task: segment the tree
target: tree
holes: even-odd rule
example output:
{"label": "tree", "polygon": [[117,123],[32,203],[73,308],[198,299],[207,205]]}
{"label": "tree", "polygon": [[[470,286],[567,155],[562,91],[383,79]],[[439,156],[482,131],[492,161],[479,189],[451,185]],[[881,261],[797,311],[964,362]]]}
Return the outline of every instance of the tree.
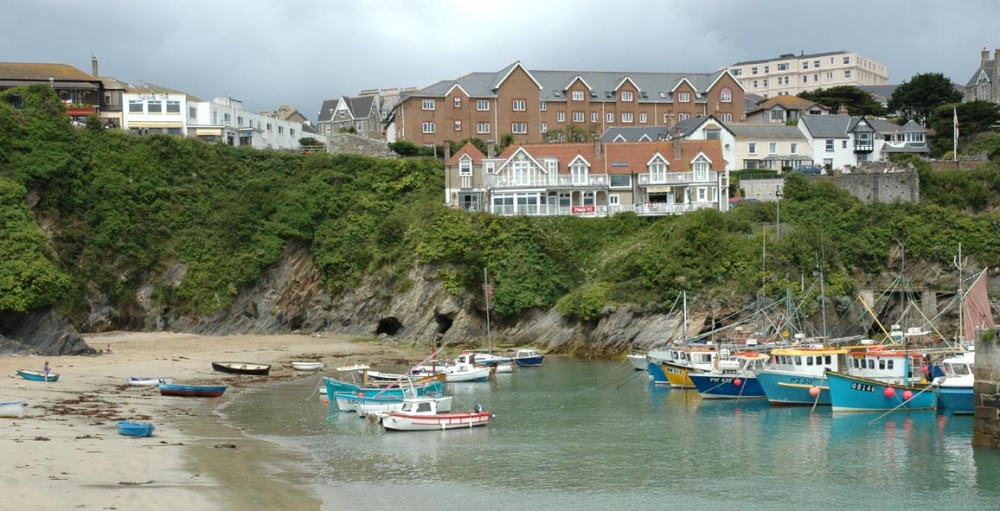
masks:
{"label": "tree", "polygon": [[902,84],[895,89],[890,98],[888,104],[889,111],[900,113],[904,121],[913,120],[925,127],[930,127],[931,115],[938,106],[946,104],[962,102],[962,94],[956,90],[954,84],[941,73],[916,74],[910,81]]}
{"label": "tree", "polygon": [[803,98],[828,107],[835,113],[839,110],[842,105],[847,109],[848,114],[856,116],[864,116],[869,115],[884,116],[886,112],[884,107],[868,92],[854,86],[839,86],[830,88],[798,93],[798,97]]}
{"label": "tree", "polygon": [[[944,104],[934,109],[930,119],[930,126],[936,135],[932,144],[932,155],[940,156],[953,149],[954,120],[957,115],[960,126],[959,133],[959,151],[963,152],[962,142],[971,140],[975,135],[992,131],[992,126],[1000,122],[1000,105],[985,101],[975,101],[966,103]],[[994,156],[992,149],[978,148],[977,150],[986,150],[992,160]]]}

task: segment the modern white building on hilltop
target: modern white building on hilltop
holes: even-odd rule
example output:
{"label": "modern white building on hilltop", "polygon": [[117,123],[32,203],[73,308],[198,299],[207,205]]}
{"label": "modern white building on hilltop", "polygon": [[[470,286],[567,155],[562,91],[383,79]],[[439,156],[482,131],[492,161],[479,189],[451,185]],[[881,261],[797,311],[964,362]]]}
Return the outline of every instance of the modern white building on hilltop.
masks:
{"label": "modern white building on hilltop", "polygon": [[241,101],[227,97],[218,97],[209,102],[197,102],[189,105],[189,121],[187,135],[202,140],[212,142],[221,141],[229,145],[250,146],[259,149],[299,149],[299,139],[304,137],[323,138],[314,133],[305,133],[303,123],[279,119],[274,115],[267,113],[255,113],[243,109]]}
{"label": "modern white building on hilltop", "polygon": [[748,94],[758,94],[765,97],[772,97],[780,95],[796,95],[803,92],[840,86],[884,85],[888,84],[888,69],[886,65],[859,54],[847,51],[836,51],[821,53],[796,55],[791,53],[781,55],[775,58],[739,62],[722,68],[730,71],[734,77],[740,81]]}

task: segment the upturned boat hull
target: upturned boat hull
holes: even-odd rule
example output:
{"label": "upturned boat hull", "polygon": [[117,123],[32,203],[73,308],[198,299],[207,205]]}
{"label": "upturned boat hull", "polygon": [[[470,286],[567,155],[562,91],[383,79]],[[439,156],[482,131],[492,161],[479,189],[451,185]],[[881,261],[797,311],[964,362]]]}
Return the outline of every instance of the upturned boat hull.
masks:
{"label": "upturned boat hull", "polygon": [[455,412],[439,413],[432,415],[407,414],[399,412],[390,412],[382,418],[382,426],[389,431],[427,431],[457,429],[469,429],[487,424],[493,416],[487,412]]}
{"label": "upturned boat hull", "polygon": [[226,386],[206,386],[186,385],[160,384],[159,387],[161,395],[168,396],[195,397],[221,397],[227,388]]}
{"label": "upturned boat hull", "polygon": [[119,434],[126,436],[141,437],[147,437],[151,436],[155,428],[152,424],[127,421],[120,421],[115,424]]}
{"label": "upturned boat hull", "polygon": [[24,411],[28,404],[27,402],[21,401],[19,402],[0,402],[0,417],[7,418],[22,418],[24,415]]}
{"label": "upturned boat hull", "polygon": [[268,375],[271,368],[271,364],[263,364],[240,362],[212,362],[212,368],[216,371],[231,374],[238,374],[264,376]]}

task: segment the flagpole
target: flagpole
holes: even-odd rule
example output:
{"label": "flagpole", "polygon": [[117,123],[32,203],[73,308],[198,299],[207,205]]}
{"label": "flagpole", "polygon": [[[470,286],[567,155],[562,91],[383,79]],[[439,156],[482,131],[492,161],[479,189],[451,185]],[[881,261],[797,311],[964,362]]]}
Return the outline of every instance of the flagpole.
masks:
{"label": "flagpole", "polygon": [[959,125],[957,117],[957,108],[953,107],[953,157],[954,161],[958,162],[957,145],[959,134]]}

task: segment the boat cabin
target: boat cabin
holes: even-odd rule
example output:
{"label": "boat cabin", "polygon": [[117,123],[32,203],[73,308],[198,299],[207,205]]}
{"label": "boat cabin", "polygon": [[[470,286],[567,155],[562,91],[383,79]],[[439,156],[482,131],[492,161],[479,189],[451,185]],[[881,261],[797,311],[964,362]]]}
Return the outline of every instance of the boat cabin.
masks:
{"label": "boat cabin", "polygon": [[919,352],[894,350],[888,350],[883,346],[873,346],[864,350],[852,351],[847,354],[847,373],[852,376],[877,380],[898,385],[907,385],[913,382],[919,381],[922,376],[921,369],[924,365],[924,354]]}
{"label": "boat cabin", "polygon": [[780,348],[772,350],[772,362],[771,367],[776,370],[798,373],[818,377],[823,375],[826,370],[841,371],[841,367],[844,361],[844,355],[848,352],[844,349],[824,347],[817,348]]}

